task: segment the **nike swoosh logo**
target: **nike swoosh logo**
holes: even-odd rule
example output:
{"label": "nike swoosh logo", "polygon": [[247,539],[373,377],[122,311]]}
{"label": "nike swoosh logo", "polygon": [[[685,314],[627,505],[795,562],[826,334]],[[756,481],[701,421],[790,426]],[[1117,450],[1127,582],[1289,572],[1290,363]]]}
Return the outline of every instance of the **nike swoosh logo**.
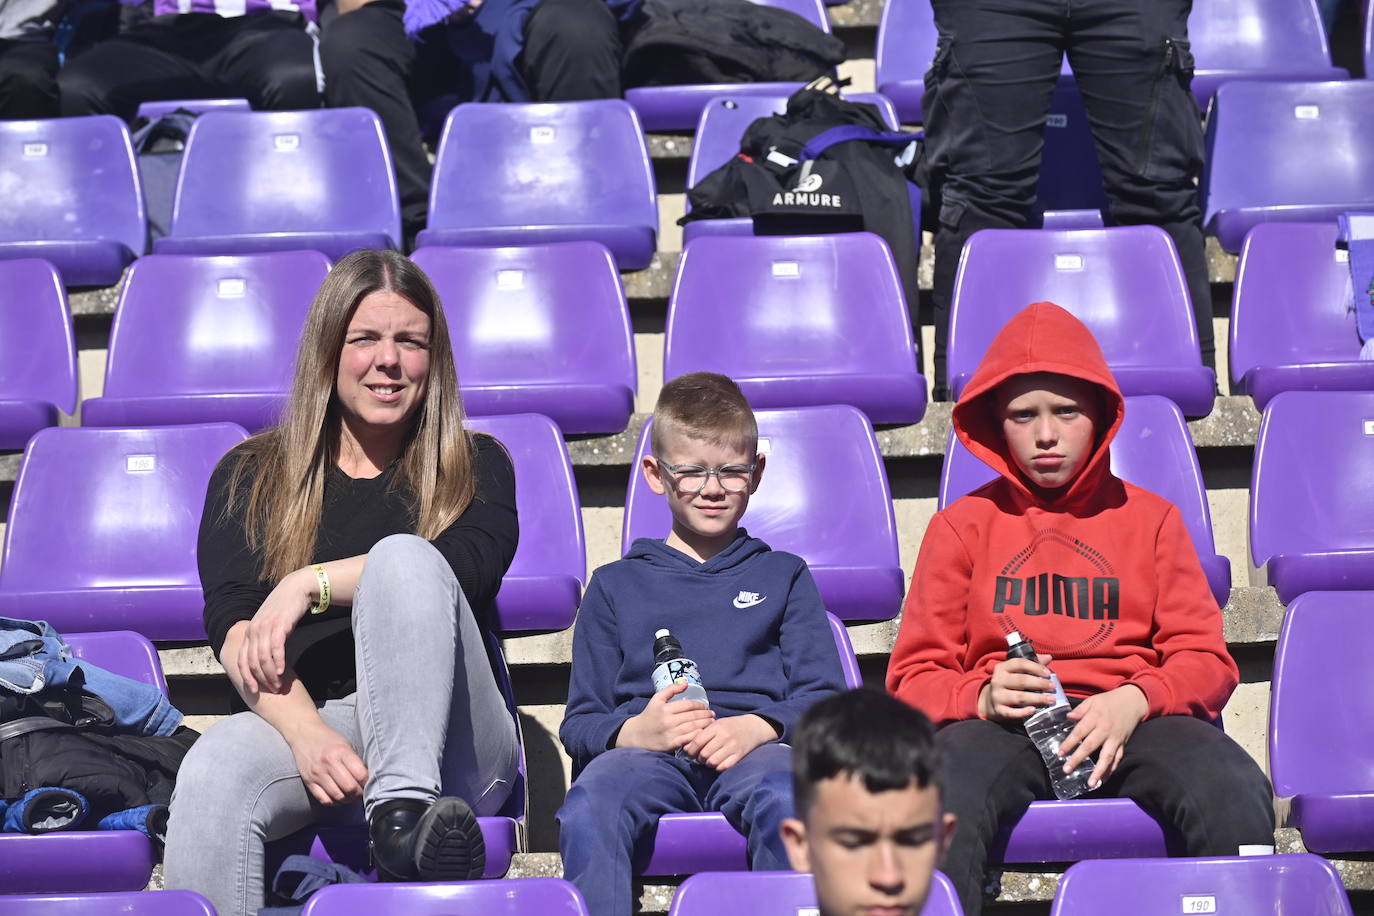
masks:
{"label": "nike swoosh logo", "polygon": [[765,595],[761,597],[744,599],[737,597],[733,600],[733,605],[739,609],[745,609],[753,606],[767,599]]}

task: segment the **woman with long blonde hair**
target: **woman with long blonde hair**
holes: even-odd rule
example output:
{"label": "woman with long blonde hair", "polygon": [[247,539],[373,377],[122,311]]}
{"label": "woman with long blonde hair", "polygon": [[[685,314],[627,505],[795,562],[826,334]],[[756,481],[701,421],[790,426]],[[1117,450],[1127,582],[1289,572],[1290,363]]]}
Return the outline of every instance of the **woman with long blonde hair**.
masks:
{"label": "woman with long blonde hair", "polygon": [[255,915],[264,898],[264,846],[360,799],[369,825],[373,859],[385,880],[458,880],[481,877],[485,852],[475,817],[497,811],[511,791],[517,771],[517,736],[488,657],[489,609],[515,551],[518,536],[513,469],[499,442],[465,432],[452,351],[441,304],[427,278],[411,261],[394,252],[360,251],[343,258],[331,271],[311,305],[298,355],[292,393],[281,424],[240,444],[221,461],[209,484],[198,544],[207,635],[246,709],[217,723],[198,741],[182,765],[172,804],[165,861],[166,884],[204,893],[224,916]]}

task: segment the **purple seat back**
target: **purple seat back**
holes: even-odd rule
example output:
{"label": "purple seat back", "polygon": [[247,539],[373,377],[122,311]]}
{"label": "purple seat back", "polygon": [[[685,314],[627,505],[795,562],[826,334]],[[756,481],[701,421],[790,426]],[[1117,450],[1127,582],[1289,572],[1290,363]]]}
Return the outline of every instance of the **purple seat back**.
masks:
{"label": "purple seat back", "polygon": [[216,916],[216,911],[210,901],[195,892],[187,890],[167,890],[156,892],[138,891],[115,893],[77,893],[41,894],[3,897],[3,909],[8,914],[34,914],[38,916],[87,916],[98,913],[126,916]]}
{"label": "purple seat back", "polygon": [[82,421],[89,426],[152,425],[222,421],[237,422],[253,433],[275,424],[289,390],[302,331],[311,300],[330,269],[329,259],[317,251],[288,251],[236,256],[149,255],[134,264],[124,283],[111,334],[103,397],[85,401]]}
{"label": "purple seat back", "polygon": [[216,98],[212,99],[189,99],[146,101],[139,104],[135,118],[145,118],[155,120],[178,110],[190,111],[198,115],[212,111],[247,111],[252,109],[246,98]]}
{"label": "purple seat back", "polygon": [[0,450],[20,449],[37,430],[58,423],[57,410],[74,413],[77,390],[77,367],[72,320],[61,278],[50,263],[38,259],[0,260]]}
{"label": "purple seat back", "polygon": [[76,658],[80,658],[114,673],[157,687],[165,696],[169,691],[156,649],[147,638],[135,631],[115,631],[62,634]]}
{"label": "purple seat back", "polygon": [[911,331],[911,321],[891,253],[882,239],[869,233],[843,233],[820,236],[699,237],[691,242],[682,256],[670,303],[665,338],[664,379],[699,370],[717,371],[735,379],[755,408],[790,407],[844,403],[858,407],[875,423],[913,423],[924,415],[926,393]]}
{"label": "purple seat back", "polygon": [[246,435],[240,427],[228,423],[139,429],[52,428],[38,433],[26,448],[11,501],[0,574],[0,615],[47,620],[60,631],[132,629],[154,640],[201,640],[203,600],[196,560],[197,532],[209,477],[218,460]]}
{"label": "purple seat back", "polygon": [[212,254],[314,248],[336,259],[357,248],[394,248],[401,241],[399,206],[391,157],[378,116],[364,107],[295,111],[211,111],[197,118],[191,130],[178,183],[170,234],[155,245],[157,252]]}
{"label": "purple seat back", "polygon": [[1232,389],[1250,394],[1261,411],[1275,394],[1284,390],[1374,390],[1374,361],[1359,360],[1360,342],[1353,313],[1347,303],[1351,279],[1349,265],[1336,249],[1337,223],[1261,223],[1246,236],[1234,284],[1229,353]]}
{"label": "purple seat back", "polygon": [[521,534],[515,557],[502,582],[495,608],[502,632],[565,629],[573,622],[585,577],[585,543],[577,490],[567,449],[558,427],[546,417],[533,414],[467,418],[467,428],[490,435],[504,443],[515,467],[517,504]]}
{"label": "purple seat back", "polygon": [[[906,582],[899,563],[893,506],[882,459],[872,427],[863,413],[849,406],[832,406],[756,411],[762,452],[767,455],[766,473],[741,522],[752,535],[766,540],[772,548],[796,553],[807,561],[828,610],[845,620],[886,620],[898,612]],[[663,498],[650,492],[639,468],[649,449],[650,419],[640,437],[626,499],[622,552],[638,537],[664,538],[671,529],[671,516]],[[837,501],[816,480],[845,480],[846,499]]]}
{"label": "purple seat back", "polygon": [[1208,117],[1206,165],[1200,186],[1205,225],[1227,251],[1238,252],[1246,233],[1258,223],[1270,221],[1308,222],[1333,220],[1344,211],[1374,209],[1374,129],[1366,115],[1374,106],[1374,82],[1366,80],[1331,82],[1231,82],[1218,89]]}
{"label": "purple seat back", "polygon": [[1188,23],[1188,34],[1196,64],[1191,89],[1204,110],[1221,83],[1236,80],[1312,80],[1345,79],[1347,71],[1332,66],[1326,33],[1316,0],[1210,0],[1194,5]]}
{"label": "purple seat back", "polygon": [[[1311,592],[1296,597],[1287,609],[1276,652],[1269,710],[1268,759],[1276,793],[1292,799],[1286,825],[1301,828],[1305,848],[1322,853],[1367,852],[1374,848],[1374,746],[1364,725],[1374,708],[1369,692],[1360,684],[1360,673],[1367,669],[1367,647],[1374,634],[1374,591]],[[1332,735],[1346,736],[1333,743]]]}
{"label": "purple seat back", "polygon": [[[733,158],[738,152],[744,133],[755,120],[785,112],[787,95],[759,96],[733,96],[727,87],[720,95],[713,97],[703,110],[696,130],[686,183],[687,188],[694,187],[707,175]],[[891,130],[897,130],[899,123],[891,101],[877,93],[845,93],[844,98],[849,101],[875,105]]]}
{"label": "purple seat back", "polygon": [[412,259],[428,274],[445,306],[465,408],[470,415],[540,412],[552,418],[566,434],[611,433],[623,431],[633,410],[637,373],[629,314],[622,285],[610,252],[597,242],[581,241],[522,247],[488,248],[433,247],[416,250]]}
{"label": "purple seat back", "polygon": [[118,281],[124,266],[147,249],[147,226],[142,191],[129,133],[123,122],[114,116],[104,116],[0,122],[0,188],[4,189],[5,206],[0,209],[0,258],[41,257],[55,263],[67,285],[109,285]]}
{"label": "purple seat back", "polygon": [[[1124,421],[1111,447],[1111,470],[1117,476],[1165,498],[1179,508],[1219,606],[1228,602],[1231,578],[1229,560],[1216,554],[1206,490],[1192,439],[1181,413],[1171,401],[1155,395],[1127,398]],[[970,453],[951,431],[941,475],[938,505],[940,510],[998,476],[994,470]]]}
{"label": "purple seat back", "polygon": [[[1374,737],[1361,724],[1374,715],[1374,694],[1362,687],[1362,674],[1368,667],[1368,648],[1374,635],[1374,591],[1310,591],[1296,598],[1287,609],[1276,651],[1269,716],[1268,748],[1270,769],[1276,793],[1281,797],[1309,794],[1335,795],[1374,794]],[[1332,735],[1346,736],[1333,744]]]}
{"label": "purple seat back", "polygon": [[522,878],[493,882],[487,881],[455,882],[440,884],[356,884],[327,887],[309,897],[301,916],[457,916],[461,914],[481,914],[485,916],[532,916],[536,914],[558,914],[562,916],[589,916],[586,905],[577,889],[569,882],[556,878]]}
{"label": "purple seat back", "polygon": [[[817,902],[813,880],[811,874],[787,872],[724,872],[696,874],[684,881],[674,895],[668,916],[749,916],[753,914],[814,912]],[[930,892],[921,916],[964,916],[952,883],[938,871],[933,874]]]}
{"label": "purple seat back", "polygon": [[1374,457],[1374,392],[1316,392],[1288,391],[1275,396],[1265,409],[1258,437],[1252,474],[1249,529],[1252,562],[1257,569],[1267,566],[1268,582],[1277,588],[1280,600],[1286,604],[1304,591],[1329,589],[1342,590],[1374,588]]}
{"label": "purple seat back", "polygon": [[463,104],[451,110],[440,141],[431,191],[428,228],[419,235],[419,245],[508,245],[591,239],[609,247],[623,270],[646,267],[654,249],[658,220],[654,181],[643,133],[633,109],[621,99],[588,101],[526,104]]}
{"label": "purple seat back", "polygon": [[1301,913],[1305,916],[1351,916],[1351,907],[1339,875],[1331,864],[1312,854],[1199,859],[1130,859],[1085,861],[1072,866],[1063,874],[1050,916],[1093,916],[1103,913],[1108,900],[1113,916],[1156,916],[1167,913]]}
{"label": "purple seat back", "polygon": [[1188,417],[1205,416],[1213,408],[1215,373],[1203,366],[1186,282],[1172,240],[1156,226],[1134,226],[1094,230],[1063,231],[985,230],[973,234],[962,253],[953,299],[948,352],[949,383],[956,396],[962,391],[1002,325],[1032,302],[1047,300],[1059,304],[1085,323],[1096,337],[1124,395],[1158,394],[1174,400]]}

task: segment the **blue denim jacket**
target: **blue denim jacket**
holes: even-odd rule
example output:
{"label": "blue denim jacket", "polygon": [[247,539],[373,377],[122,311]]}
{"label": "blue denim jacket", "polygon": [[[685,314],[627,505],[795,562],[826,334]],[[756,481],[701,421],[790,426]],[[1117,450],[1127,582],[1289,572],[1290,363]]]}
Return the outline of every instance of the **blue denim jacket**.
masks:
{"label": "blue denim jacket", "polygon": [[72,684],[100,698],[113,710],[116,726],[126,734],[168,736],[180,725],[183,716],[156,687],[108,671],[83,659],[73,658],[70,648],[50,625],[42,621],[36,622],[0,617],[0,688],[23,694],[35,693],[47,687]]}

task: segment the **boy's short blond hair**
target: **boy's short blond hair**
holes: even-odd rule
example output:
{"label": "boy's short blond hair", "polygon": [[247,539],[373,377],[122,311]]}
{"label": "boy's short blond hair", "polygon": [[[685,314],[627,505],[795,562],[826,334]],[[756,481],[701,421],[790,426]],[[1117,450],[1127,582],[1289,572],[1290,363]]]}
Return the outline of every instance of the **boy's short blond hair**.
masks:
{"label": "boy's short blond hair", "polygon": [[660,457],[673,434],[732,448],[738,448],[752,456],[757,450],[758,431],[753,411],[738,385],[725,375],[708,372],[696,372],[682,375],[666,383],[661,390],[654,409],[650,445],[653,453]]}

